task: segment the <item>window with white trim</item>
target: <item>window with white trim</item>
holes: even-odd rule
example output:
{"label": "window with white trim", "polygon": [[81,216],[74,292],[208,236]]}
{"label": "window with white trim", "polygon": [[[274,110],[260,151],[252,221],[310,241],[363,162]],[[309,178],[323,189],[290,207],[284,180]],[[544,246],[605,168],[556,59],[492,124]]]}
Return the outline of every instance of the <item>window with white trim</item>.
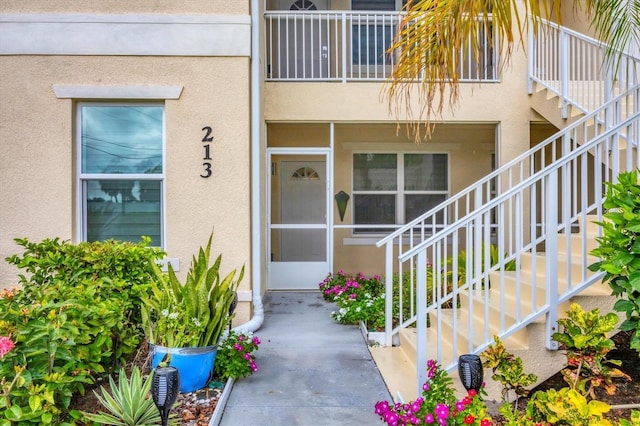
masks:
{"label": "window with white trim", "polygon": [[[354,153],[353,158],[353,194],[354,224],[360,225],[377,224],[393,225],[406,223],[414,219],[445,200],[449,193],[448,153]],[[355,229],[354,233],[389,233],[389,229],[371,227]],[[443,217],[437,217],[438,224],[443,222]]]}
{"label": "window with white trim", "polygon": [[164,146],[164,104],[160,103],[79,103],[77,108],[79,199],[80,210],[81,240],[92,241],[111,239],[138,242],[144,236],[150,236],[153,246],[163,246],[163,222]]}

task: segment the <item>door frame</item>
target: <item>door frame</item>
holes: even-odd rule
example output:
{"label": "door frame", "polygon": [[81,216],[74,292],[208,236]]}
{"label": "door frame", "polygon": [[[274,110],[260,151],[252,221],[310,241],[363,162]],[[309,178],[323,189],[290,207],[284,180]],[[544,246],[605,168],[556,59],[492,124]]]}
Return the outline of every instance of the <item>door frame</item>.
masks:
{"label": "door frame", "polygon": [[[272,191],[271,178],[273,157],[280,155],[288,155],[295,156],[299,158],[305,156],[324,157],[325,164],[326,186],[326,198],[325,202],[326,216],[325,224],[326,234],[326,262],[322,262],[328,269],[327,274],[333,270],[333,229],[334,225],[332,205],[333,199],[333,154],[331,148],[272,148],[267,148],[266,157],[266,165],[265,170],[267,171],[266,184],[266,219],[265,223],[266,233],[266,241],[264,253],[267,273],[266,290],[296,290],[274,287],[272,280],[274,275],[274,263],[271,258],[271,251],[272,243],[271,233],[272,229],[282,229],[286,227],[272,223]],[[280,264],[285,263],[297,263],[295,262],[276,262]],[[319,279],[317,283],[321,282],[322,278]]]}

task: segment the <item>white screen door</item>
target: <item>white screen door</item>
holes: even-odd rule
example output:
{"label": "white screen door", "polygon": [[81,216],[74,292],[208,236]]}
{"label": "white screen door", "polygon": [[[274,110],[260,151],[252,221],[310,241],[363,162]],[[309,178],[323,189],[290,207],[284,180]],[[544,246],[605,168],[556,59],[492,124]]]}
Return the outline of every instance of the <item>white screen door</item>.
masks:
{"label": "white screen door", "polygon": [[327,162],[323,155],[302,156],[298,155],[273,155],[271,159],[272,169],[270,191],[270,216],[271,220],[269,234],[270,239],[269,290],[315,290],[329,272],[327,205]]}

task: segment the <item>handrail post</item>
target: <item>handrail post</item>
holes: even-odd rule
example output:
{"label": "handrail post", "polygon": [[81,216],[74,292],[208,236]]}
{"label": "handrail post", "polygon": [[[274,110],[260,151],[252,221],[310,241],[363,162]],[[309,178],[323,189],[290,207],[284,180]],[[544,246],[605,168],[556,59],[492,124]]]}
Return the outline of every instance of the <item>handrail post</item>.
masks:
{"label": "handrail post", "polygon": [[341,58],[342,66],[342,82],[345,83],[347,82],[347,21],[347,16],[346,12],[342,12],[342,35],[341,39],[342,43],[341,42],[342,52]]}
{"label": "handrail post", "polygon": [[385,346],[392,346],[393,316],[393,239],[386,243],[385,250]]}
{"label": "handrail post", "polygon": [[533,94],[533,87],[534,65],[534,56],[537,52],[537,42],[534,46],[534,43],[533,18],[532,17],[528,27],[528,56],[527,54],[528,62],[528,94]]}
{"label": "handrail post", "polygon": [[555,170],[546,177],[546,204],[545,221],[546,245],[545,252],[549,255],[545,256],[546,266],[546,302],[549,307],[546,320],[545,344],[547,349],[552,350],[558,350],[558,343],[551,338],[552,334],[558,331],[558,258],[556,255],[558,248],[558,195],[557,191],[558,185],[558,171]]}
{"label": "handrail post", "polygon": [[561,106],[561,116],[563,119],[568,117],[568,106],[569,76],[569,68],[568,59],[569,55],[568,48],[568,36],[564,30],[560,30],[559,35],[559,62],[560,84]]}
{"label": "handrail post", "polygon": [[417,376],[417,395],[420,395],[422,391],[422,384],[426,382],[427,346],[427,310],[427,250],[423,249],[417,255],[417,272],[416,276],[417,282],[416,289],[417,293],[416,297],[417,311],[416,327],[417,341],[416,340],[417,348],[416,360]]}

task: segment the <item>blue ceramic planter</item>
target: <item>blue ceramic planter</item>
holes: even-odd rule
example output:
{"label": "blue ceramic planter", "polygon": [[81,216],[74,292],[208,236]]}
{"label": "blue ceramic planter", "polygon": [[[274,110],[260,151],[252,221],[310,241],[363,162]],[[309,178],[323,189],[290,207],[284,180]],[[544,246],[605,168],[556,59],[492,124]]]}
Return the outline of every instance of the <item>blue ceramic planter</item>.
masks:
{"label": "blue ceramic planter", "polygon": [[169,365],[177,368],[180,375],[180,393],[192,392],[205,387],[212,373],[218,346],[181,348],[169,348],[157,345],[150,344],[151,367],[156,368],[165,357],[170,355]]}

